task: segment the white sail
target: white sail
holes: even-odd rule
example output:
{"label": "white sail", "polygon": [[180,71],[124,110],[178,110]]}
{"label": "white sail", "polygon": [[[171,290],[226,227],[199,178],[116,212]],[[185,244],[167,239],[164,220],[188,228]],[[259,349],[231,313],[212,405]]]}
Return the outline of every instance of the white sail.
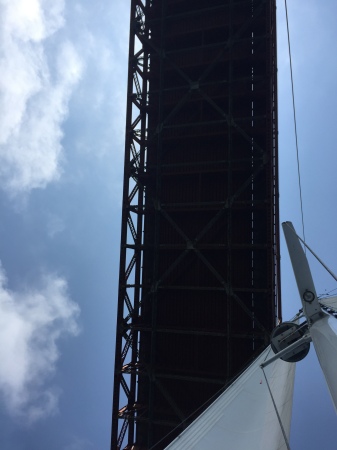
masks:
{"label": "white sail", "polygon": [[323,371],[328,387],[336,411],[337,413],[337,333],[337,320],[335,317],[326,315],[326,316],[312,324],[310,330],[310,334],[312,338],[320,365]]}
{"label": "white sail", "polygon": [[[260,367],[261,363],[275,355],[269,346],[228,389],[214,401],[212,405],[202,414],[168,446],[167,450],[184,449],[205,450],[213,448],[218,448],[232,450],[287,450],[286,440],[289,440],[295,368],[295,364],[285,362],[279,359],[273,362],[262,371]],[[274,398],[277,412],[273,403]],[[267,384],[264,374],[268,380]],[[269,392],[268,383],[271,393]]]}

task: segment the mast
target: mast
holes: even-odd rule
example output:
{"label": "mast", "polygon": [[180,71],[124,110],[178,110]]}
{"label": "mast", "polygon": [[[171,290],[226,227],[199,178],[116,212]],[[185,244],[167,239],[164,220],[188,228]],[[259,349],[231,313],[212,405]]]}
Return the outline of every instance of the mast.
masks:
{"label": "mast", "polygon": [[291,222],[284,222],[282,225],[291,261],[297,284],[305,316],[307,320],[309,333],[316,351],[320,365],[324,374],[335,409],[337,412],[337,380],[336,376],[337,372],[337,325],[335,317],[330,316],[323,311],[317,297],[316,291],[307,259],[299,239]]}

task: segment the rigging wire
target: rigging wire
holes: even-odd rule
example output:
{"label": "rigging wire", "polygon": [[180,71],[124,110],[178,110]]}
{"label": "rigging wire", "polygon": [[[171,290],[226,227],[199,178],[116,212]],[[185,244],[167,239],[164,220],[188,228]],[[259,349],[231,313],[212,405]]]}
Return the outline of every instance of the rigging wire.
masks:
{"label": "rigging wire", "polygon": [[318,299],[319,299],[323,298],[327,296],[331,296],[332,295],[331,293],[337,290],[337,288],[333,288],[335,289],[332,289],[328,291],[318,295]]}
{"label": "rigging wire", "polygon": [[198,407],[188,416],[183,420],[163,437],[148,449],[151,450],[155,450],[159,444],[163,442],[168,436],[183,426],[185,430],[186,428],[186,424],[187,424],[189,419],[190,419],[197,413],[212,402],[221,393],[227,389],[233,380],[233,379],[227,383],[214,394],[208,400]]}
{"label": "rigging wire", "polygon": [[[275,411],[276,415],[278,419],[279,423],[283,436],[287,449],[287,450],[291,450],[290,447],[289,441],[286,433],[279,413],[277,407],[276,403],[269,384],[265,371],[263,366],[261,364],[261,369],[263,373],[267,386],[270,395]],[[266,356],[265,357],[264,361],[266,361],[271,351],[271,346]]]}
{"label": "rigging wire", "polygon": [[293,76],[292,63],[291,52],[290,39],[289,24],[288,17],[287,0],[285,0],[286,25],[287,25],[288,48],[290,65],[291,84],[292,90],[293,115],[294,119],[294,125],[295,137],[296,147],[297,163],[298,177],[299,185],[300,203],[301,209],[302,227],[303,239],[305,242],[304,216],[303,210],[302,191],[301,185],[300,166],[299,158],[298,137],[297,130],[296,111],[295,106],[294,85]]}
{"label": "rigging wire", "polygon": [[281,418],[277,408],[276,403],[269,384],[266,374],[263,367],[261,367],[267,386],[275,411],[276,415],[278,419],[279,423],[283,436],[287,449],[287,450],[291,450],[290,447],[290,446],[285,430],[283,426]]}
{"label": "rigging wire", "polygon": [[[162,443],[169,435],[177,430],[182,427],[183,427],[182,433],[188,425],[189,418],[190,419],[207,406],[208,406],[221,394],[240,377],[251,364],[255,359],[251,359],[246,367],[239,372],[236,376],[231,379],[214,394],[210,398],[197,408],[188,416],[180,423],[171,430],[163,437],[147,450],[155,450],[160,447],[157,446]],[[266,359],[270,351],[270,348],[269,351],[265,359]]]}
{"label": "rigging wire", "polygon": [[287,225],[293,232],[302,243],[303,244],[305,248],[307,248],[310,252],[325,269],[334,279],[336,281],[337,281],[337,277],[329,268],[318,256],[309,246],[301,237],[296,234],[295,230],[291,227],[290,227],[288,222],[285,222]]}

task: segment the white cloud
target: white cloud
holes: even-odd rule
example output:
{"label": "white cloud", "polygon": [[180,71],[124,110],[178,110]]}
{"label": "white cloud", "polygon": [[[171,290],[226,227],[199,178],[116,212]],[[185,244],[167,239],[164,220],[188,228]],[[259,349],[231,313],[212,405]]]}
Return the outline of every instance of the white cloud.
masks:
{"label": "white cloud", "polygon": [[65,280],[57,276],[48,274],[43,276],[38,289],[26,289],[22,291],[11,291],[7,286],[7,280],[3,270],[0,265],[0,381],[0,392],[8,411],[12,416],[24,419],[29,423],[57,412],[59,389],[50,386],[50,378],[56,370],[56,363],[59,358],[58,339],[67,334],[77,335],[79,331],[76,319],[79,313],[79,306],[69,299]]}
{"label": "white cloud", "polygon": [[[68,103],[74,87],[81,77],[83,64],[73,45],[68,41],[57,42],[53,35],[64,23],[64,0],[3,0],[0,4],[1,30],[0,49],[0,113],[1,117],[0,128],[0,181],[2,188],[13,195],[44,187],[49,183],[59,178],[61,173],[62,147],[61,142],[63,135],[61,126],[68,113]],[[52,58],[48,57],[51,45],[53,45]]]}
{"label": "white cloud", "polygon": [[51,35],[61,27],[64,23],[63,11],[64,9],[64,0],[2,0],[4,31],[5,34],[14,36],[25,42],[32,40],[35,41],[40,41]]}

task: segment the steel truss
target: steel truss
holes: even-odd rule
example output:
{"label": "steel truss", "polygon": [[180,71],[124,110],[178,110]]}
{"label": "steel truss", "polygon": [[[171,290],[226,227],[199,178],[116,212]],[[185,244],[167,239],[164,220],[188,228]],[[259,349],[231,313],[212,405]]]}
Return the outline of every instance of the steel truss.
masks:
{"label": "steel truss", "polygon": [[[271,329],[280,315],[278,205],[276,49],[275,0],[193,0],[131,0],[129,67],[120,266],[111,449],[132,449],[163,448],[193,417],[194,412],[234,378],[249,360],[261,352],[268,342]],[[197,37],[201,28],[205,41],[198,46],[195,42],[179,41],[189,26]],[[225,37],[215,38],[209,29],[219,30],[219,20],[223,24]],[[214,156],[208,156],[202,144],[205,140],[215,147]],[[240,17],[241,10],[251,7],[251,14]],[[241,316],[244,327],[237,323]],[[227,70],[218,77],[219,70]],[[226,354],[218,359],[218,352]],[[195,195],[198,186],[203,188]],[[197,351],[201,354],[188,357]],[[206,362],[209,353],[209,368]]]}
{"label": "steel truss", "polygon": [[141,0],[132,0],[131,5],[129,61],[125,151],[122,221],[119,286],[115,365],[111,449],[120,449],[125,439],[129,442],[134,442],[134,423],[139,414],[139,409],[136,402],[136,393],[137,379],[140,369],[138,345],[139,333],[133,326],[137,321],[139,314],[141,290],[141,269],[144,245],[143,238],[144,194],[144,180],[146,176],[146,157],[148,90],[148,83],[147,78],[149,59],[149,55],[144,45],[144,39],[150,39],[149,31],[145,25],[145,6]]}

